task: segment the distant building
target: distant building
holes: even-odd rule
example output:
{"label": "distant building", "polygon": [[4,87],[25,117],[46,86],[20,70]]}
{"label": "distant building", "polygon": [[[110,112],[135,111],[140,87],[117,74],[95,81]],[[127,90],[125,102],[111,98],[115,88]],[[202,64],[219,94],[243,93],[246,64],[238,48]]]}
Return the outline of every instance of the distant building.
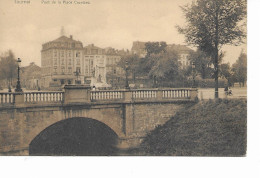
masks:
{"label": "distant building", "polygon": [[21,81],[22,87],[28,89],[32,90],[39,89],[40,85],[41,73],[41,67],[37,66],[33,61],[29,66],[23,67],[21,67]]}
{"label": "distant building", "polygon": [[97,85],[105,87],[106,85],[107,87],[106,76],[106,60],[107,62],[105,51],[104,49],[94,46],[94,44],[87,45],[89,46],[84,47],[84,71],[84,79],[85,83],[90,83],[93,87],[93,85],[97,86]]}
{"label": "distant building", "polygon": [[122,57],[123,56],[129,53],[128,51],[120,50],[116,50],[112,48],[107,48],[105,49],[106,53],[106,74],[107,80],[110,85],[114,87],[117,87],[121,85],[120,82],[121,84],[122,77],[123,79],[125,75],[125,71],[120,67],[119,62],[121,61]]}
{"label": "distant building", "polygon": [[143,58],[145,57],[147,53],[145,43],[146,45],[146,42],[134,41],[132,46],[131,50],[133,54],[137,54],[139,57]]}
{"label": "distant building", "polygon": [[184,45],[168,44],[167,46],[167,50],[173,50],[177,52],[179,56],[178,61],[179,65],[180,63],[181,68],[184,68],[191,65],[191,63],[189,59],[189,56],[190,54],[193,50]]}

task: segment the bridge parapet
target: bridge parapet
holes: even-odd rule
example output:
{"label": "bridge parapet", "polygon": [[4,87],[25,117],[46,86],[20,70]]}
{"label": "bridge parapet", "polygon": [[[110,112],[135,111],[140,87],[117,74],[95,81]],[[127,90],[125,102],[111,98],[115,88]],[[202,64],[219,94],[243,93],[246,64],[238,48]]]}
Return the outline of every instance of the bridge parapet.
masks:
{"label": "bridge parapet", "polygon": [[14,101],[14,93],[5,92],[1,92],[0,95],[0,103],[1,105],[5,105],[12,104]]}
{"label": "bridge parapet", "polygon": [[90,87],[81,85],[80,86],[74,85],[74,86],[70,85],[65,87],[65,91],[61,91],[35,92],[11,93],[0,93],[0,107],[22,105],[32,105],[53,104],[57,104],[64,105],[62,104],[86,103],[90,104],[101,103],[105,103],[103,104],[111,103],[138,102],[153,102],[170,101],[187,100],[194,101],[197,97],[197,89],[193,88],[182,88],[152,89],[118,90],[103,90],[91,91]]}

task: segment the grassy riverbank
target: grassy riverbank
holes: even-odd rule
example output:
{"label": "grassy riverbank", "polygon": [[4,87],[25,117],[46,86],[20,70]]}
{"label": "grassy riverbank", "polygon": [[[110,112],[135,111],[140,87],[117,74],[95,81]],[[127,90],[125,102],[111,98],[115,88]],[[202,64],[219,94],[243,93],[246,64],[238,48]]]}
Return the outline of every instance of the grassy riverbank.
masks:
{"label": "grassy riverbank", "polygon": [[165,155],[188,156],[244,156],[246,153],[247,107],[247,103],[246,99],[234,99],[232,100],[220,99],[218,100],[211,100],[197,103],[197,104],[188,106],[183,110],[177,113],[174,118],[173,118],[163,125],[158,127],[147,135],[140,147],[141,148],[129,151],[135,155]]}

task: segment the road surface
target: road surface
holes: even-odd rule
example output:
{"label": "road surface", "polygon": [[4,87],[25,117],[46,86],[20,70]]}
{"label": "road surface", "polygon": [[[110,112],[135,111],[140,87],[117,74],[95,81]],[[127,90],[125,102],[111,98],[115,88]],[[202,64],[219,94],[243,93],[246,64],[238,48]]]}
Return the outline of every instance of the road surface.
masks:
{"label": "road surface", "polygon": [[[236,88],[231,88],[233,95],[231,96],[226,96],[225,93],[224,88],[219,88],[219,98],[246,98],[247,96],[247,87],[234,87]],[[215,95],[214,93],[215,89],[213,88],[199,88],[198,91],[198,96],[200,100],[205,99],[214,99]]]}

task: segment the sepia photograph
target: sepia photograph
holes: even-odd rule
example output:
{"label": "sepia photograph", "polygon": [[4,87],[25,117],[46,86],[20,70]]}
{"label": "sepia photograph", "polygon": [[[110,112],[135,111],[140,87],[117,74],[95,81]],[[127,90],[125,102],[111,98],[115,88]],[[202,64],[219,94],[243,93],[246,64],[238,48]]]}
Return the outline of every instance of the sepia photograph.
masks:
{"label": "sepia photograph", "polygon": [[102,0],[1,0],[0,31],[0,157],[13,156],[154,156],[217,157],[247,157],[247,0],[131,0],[127,1],[113,0],[108,1]]}

